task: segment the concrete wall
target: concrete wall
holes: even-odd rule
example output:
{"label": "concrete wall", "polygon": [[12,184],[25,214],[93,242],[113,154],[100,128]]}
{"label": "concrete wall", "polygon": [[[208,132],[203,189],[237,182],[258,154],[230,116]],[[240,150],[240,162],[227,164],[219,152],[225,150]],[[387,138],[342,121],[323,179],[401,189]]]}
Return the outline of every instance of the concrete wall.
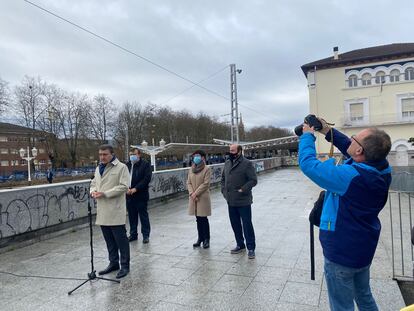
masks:
{"label": "concrete wall", "polygon": [[[49,232],[78,224],[80,219],[84,222],[88,213],[87,208],[89,181],[77,181],[48,185],[34,186],[8,190],[0,190],[0,247],[7,245],[15,237],[35,237],[37,234],[32,234],[47,228]],[[166,198],[175,194],[186,191],[186,184],[188,168],[154,172],[150,187],[150,200]],[[297,165],[296,158],[282,158],[278,157],[254,161],[257,172],[268,170],[283,166]],[[223,164],[211,165],[212,170],[211,183],[216,184],[220,181]]]}

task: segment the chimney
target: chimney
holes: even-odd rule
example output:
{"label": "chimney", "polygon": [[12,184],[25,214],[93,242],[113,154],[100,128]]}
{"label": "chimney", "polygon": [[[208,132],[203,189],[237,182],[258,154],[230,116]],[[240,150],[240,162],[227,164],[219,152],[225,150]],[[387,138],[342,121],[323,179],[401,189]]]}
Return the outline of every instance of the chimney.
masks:
{"label": "chimney", "polygon": [[334,56],[334,60],[338,60],[339,59],[338,52],[338,47],[337,46],[333,48]]}

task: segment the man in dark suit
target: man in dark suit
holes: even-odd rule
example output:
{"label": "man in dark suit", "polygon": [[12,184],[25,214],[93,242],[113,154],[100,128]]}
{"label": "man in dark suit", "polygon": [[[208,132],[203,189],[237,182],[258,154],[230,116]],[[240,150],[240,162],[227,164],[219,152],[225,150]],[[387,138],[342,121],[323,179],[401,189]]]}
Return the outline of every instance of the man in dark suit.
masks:
{"label": "man in dark suit", "polygon": [[[232,228],[234,232],[237,245],[230,253],[235,254],[242,252],[247,246],[249,259],[255,259],[255,236],[252,221],[252,214],[251,205],[253,201],[252,193],[252,189],[257,183],[257,178],[255,169],[253,164],[242,155],[242,146],[235,144],[230,146],[229,160],[226,160],[222,174],[221,185],[221,191],[228,204],[229,216]],[[244,242],[246,239],[246,245]]]}
{"label": "man in dark suit", "polygon": [[138,236],[137,228],[138,226],[138,214],[141,222],[141,232],[143,236],[143,243],[148,243],[150,234],[150,223],[147,208],[149,198],[149,194],[148,190],[152,175],[151,167],[148,162],[141,158],[141,154],[140,150],[135,148],[130,152],[130,160],[127,164],[130,174],[130,182],[126,197],[128,214],[130,227],[130,235],[128,239],[131,242],[137,240]]}

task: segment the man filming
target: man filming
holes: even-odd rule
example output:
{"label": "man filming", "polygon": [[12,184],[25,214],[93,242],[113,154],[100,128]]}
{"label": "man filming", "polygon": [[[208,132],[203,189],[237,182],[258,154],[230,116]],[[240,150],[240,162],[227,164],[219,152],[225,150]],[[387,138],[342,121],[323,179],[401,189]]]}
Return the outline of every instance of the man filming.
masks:
{"label": "man filming", "polygon": [[304,123],[299,145],[299,165],[304,174],[326,191],[320,223],[320,232],[319,237],[323,250],[325,260],[324,269],[330,305],[331,310],[354,310],[354,299],[358,306],[359,310],[379,310],[370,290],[370,267],[379,240],[381,225],[378,216],[387,201],[389,187],[391,182],[391,169],[386,159],[391,147],[391,141],[389,135],[383,131],[376,128],[367,128],[352,136],[348,137],[334,128],[331,129],[323,119],[318,119],[321,125],[320,133],[325,135],[325,139],[330,142],[333,137],[333,143],[346,158],[343,164],[335,166],[335,159],[330,159],[324,162],[319,161],[316,157],[314,127]]}

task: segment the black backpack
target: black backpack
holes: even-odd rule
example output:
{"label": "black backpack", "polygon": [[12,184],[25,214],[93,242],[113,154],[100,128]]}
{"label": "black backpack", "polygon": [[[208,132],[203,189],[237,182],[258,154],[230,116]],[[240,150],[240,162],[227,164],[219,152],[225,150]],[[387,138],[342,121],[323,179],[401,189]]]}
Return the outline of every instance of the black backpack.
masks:
{"label": "black backpack", "polygon": [[309,215],[309,220],[311,224],[316,226],[319,227],[320,225],[320,221],[322,213],[324,200],[326,191],[324,190],[322,191],[321,192],[316,202],[315,200],[314,206],[311,211]]}

